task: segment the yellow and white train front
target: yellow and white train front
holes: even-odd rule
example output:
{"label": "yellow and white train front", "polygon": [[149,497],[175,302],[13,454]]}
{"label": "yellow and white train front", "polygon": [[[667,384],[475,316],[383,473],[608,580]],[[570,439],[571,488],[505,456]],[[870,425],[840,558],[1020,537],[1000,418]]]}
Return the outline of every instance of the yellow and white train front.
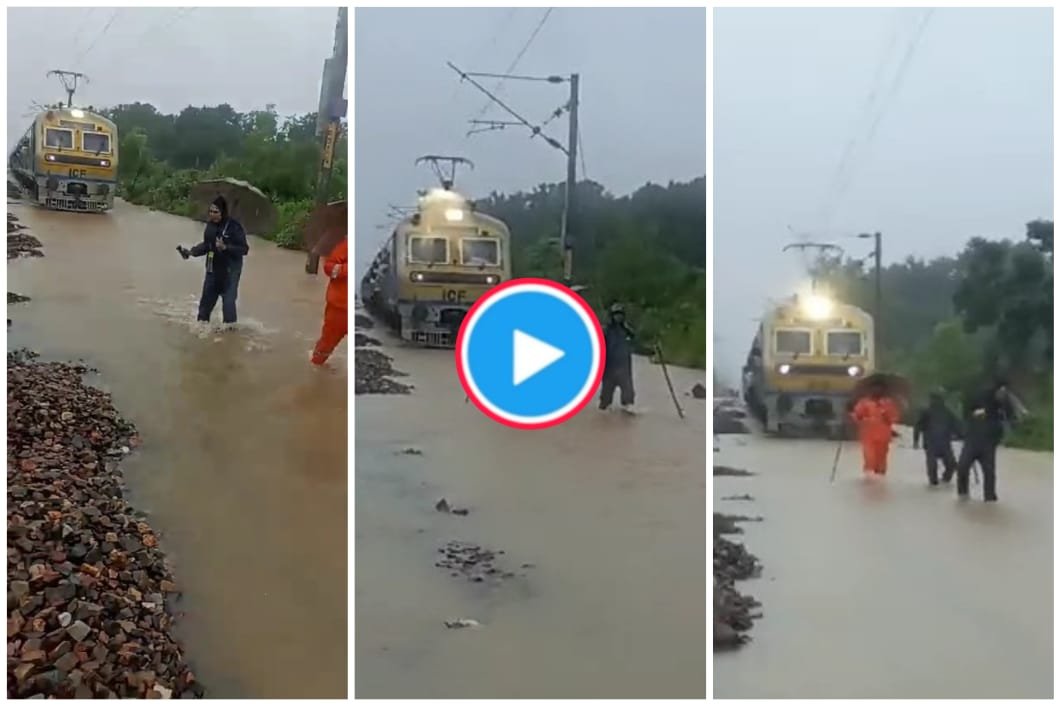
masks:
{"label": "yellow and white train front", "polygon": [[452,223],[424,222],[404,232],[404,269],[406,276],[399,284],[398,309],[402,339],[429,346],[450,347],[455,345],[457,333],[465,315],[475,301],[491,288],[509,278],[508,233],[504,225],[494,219],[476,214],[469,219],[472,223],[462,223],[451,214]]}
{"label": "yellow and white train front", "polygon": [[105,211],[112,208],[117,184],[118,151],[116,127],[113,122],[93,113],[76,109],[53,109],[40,116],[34,126],[35,135],[34,168],[38,202],[48,208],[77,211]]}
{"label": "yellow and white train front", "polygon": [[873,319],[860,308],[835,302],[820,295],[811,295],[776,310],[763,330],[762,385],[761,398],[764,404],[767,430],[774,432],[787,428],[811,428],[826,427],[836,430],[842,426],[850,396],[859,380],[874,370]]}

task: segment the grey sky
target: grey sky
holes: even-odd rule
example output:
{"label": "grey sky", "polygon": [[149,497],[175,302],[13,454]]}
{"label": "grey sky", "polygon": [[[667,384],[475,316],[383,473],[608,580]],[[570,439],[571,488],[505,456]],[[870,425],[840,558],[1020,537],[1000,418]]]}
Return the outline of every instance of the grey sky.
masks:
{"label": "grey sky", "polygon": [[[434,185],[434,175],[425,167],[414,167],[414,159],[423,154],[458,154],[475,161],[475,172],[458,173],[458,188],[474,197],[494,191],[510,192],[564,179],[565,155],[516,128],[465,137],[467,120],[476,116],[487,99],[445,66],[447,59],[466,71],[505,72],[543,17],[544,8],[483,8],[479,9],[356,9],[355,14],[355,250],[359,273],[388,233],[375,227],[385,223],[386,204],[412,205],[417,189]],[[516,68],[516,73],[539,75],[581,73],[580,120],[587,176],[617,195],[628,193],[648,181],[687,180],[706,173],[706,17],[704,9],[591,9],[555,8]],[[499,97],[533,122],[541,121],[567,100],[567,85],[507,82]],[[551,123],[546,132],[566,143],[566,118]],[[507,117],[493,106],[485,118]]]}
{"label": "grey sky", "polygon": [[[8,9],[8,145],[10,150],[32,120],[27,114],[32,101],[47,103],[66,98],[58,79],[44,77],[49,68],[77,70],[89,75],[91,82],[80,87],[74,103],[108,106],[120,103],[148,102],[165,112],[176,112],[190,104],[199,106],[226,103],[241,111],[261,109],[271,102],[282,115],[317,111],[323,60],[331,55],[337,10],[326,8],[82,8]],[[41,46],[49,48],[42,63]]]}
{"label": "grey sky", "polygon": [[[877,230],[883,232],[885,261],[956,253],[970,236],[1022,238],[1025,221],[1052,217],[1052,17],[1050,9],[937,9],[931,14],[896,91],[889,88],[925,10],[917,9],[721,10],[714,14],[714,305],[715,366],[726,379],[735,380],[767,298],[785,296],[801,283],[799,260],[780,251],[796,231],[829,236]],[[886,110],[872,139],[852,152],[850,185],[845,192],[830,189],[848,140],[868,132],[867,104]],[[849,254],[860,258],[872,249],[867,241],[840,238]],[[822,214],[831,193],[836,207],[831,221]],[[876,75],[881,77],[876,98],[868,99]]]}

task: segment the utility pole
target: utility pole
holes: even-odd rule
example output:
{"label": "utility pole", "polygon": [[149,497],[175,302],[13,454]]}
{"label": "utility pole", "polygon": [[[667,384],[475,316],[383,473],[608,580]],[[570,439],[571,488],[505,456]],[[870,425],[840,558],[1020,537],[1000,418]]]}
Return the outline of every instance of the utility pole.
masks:
{"label": "utility pole", "polygon": [[[340,135],[342,119],[346,116],[347,101],[343,96],[346,74],[348,48],[347,17],[348,9],[343,7],[338,9],[338,13],[335,31],[332,57],[325,60],[322,78],[321,92],[318,112],[317,135],[321,140],[321,154],[317,182],[316,203],[318,207],[327,204],[330,184],[333,170],[336,145]],[[318,274],[320,257],[311,251],[307,256],[305,268],[306,274]]]}
{"label": "utility pole", "polygon": [[82,73],[57,69],[47,72],[46,76],[58,76],[63,85],[67,95],[67,107],[72,107],[72,98],[77,89],[79,80],[84,79],[85,83],[89,81],[88,77]]}
{"label": "utility pole", "polygon": [[[533,137],[540,137],[554,148],[564,153],[567,159],[564,203],[560,227],[560,241],[564,284],[571,286],[573,279],[574,239],[572,235],[576,201],[575,195],[578,136],[579,74],[574,73],[566,77],[555,75],[543,77],[463,71],[450,62],[446,64],[458,74],[462,81],[466,80],[515,119],[514,121],[493,121],[475,120],[469,121],[474,127],[468,134],[504,129],[508,127],[519,126],[527,128]],[[555,84],[568,82],[570,91],[566,104],[554,110],[547,119],[536,125],[519,114],[474,79],[478,77],[511,80],[545,82]],[[564,112],[568,112],[568,143],[566,147],[543,132],[543,128],[553,120],[561,116]]]}
{"label": "utility pole", "polygon": [[859,238],[867,239],[872,238],[874,242],[874,250],[872,254],[874,256],[875,286],[874,325],[874,349],[876,357],[880,356],[882,340],[881,332],[882,316],[882,240],[880,231],[872,234],[865,233],[859,234]]}

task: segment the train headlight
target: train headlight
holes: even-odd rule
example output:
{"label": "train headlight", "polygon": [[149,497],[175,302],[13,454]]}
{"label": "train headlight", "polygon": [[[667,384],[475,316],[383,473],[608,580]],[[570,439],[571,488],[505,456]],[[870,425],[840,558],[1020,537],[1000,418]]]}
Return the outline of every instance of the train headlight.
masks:
{"label": "train headlight", "polygon": [[54,155],[50,155],[50,154],[45,156],[45,160],[54,162],[56,160],[56,156]]}
{"label": "train headlight", "polygon": [[485,279],[487,285],[488,284],[489,285],[496,284],[498,280],[497,276],[493,275],[487,275]]}
{"label": "train headlight", "polygon": [[111,161],[103,159],[105,160],[100,160],[100,166],[105,167],[110,167],[110,162]]}
{"label": "train headlight", "polygon": [[71,112],[72,117],[79,118],[83,118],[85,115],[84,111],[77,109],[73,109],[69,112]]}
{"label": "train headlight", "polygon": [[425,278],[424,274],[420,272],[414,272],[410,274],[410,279],[414,282],[423,282]]}
{"label": "train headlight", "polygon": [[459,209],[447,209],[445,212],[445,220],[452,222],[458,222],[463,221],[464,215],[463,210]]}
{"label": "train headlight", "polygon": [[851,365],[853,366],[848,367],[847,372],[850,377],[855,377],[859,376],[862,372],[862,367],[855,365]]}
{"label": "train headlight", "polygon": [[833,310],[833,302],[827,297],[821,295],[813,294],[803,300],[802,307],[806,316],[813,320],[822,320],[828,318]]}
{"label": "train headlight", "polygon": [[786,375],[790,372],[791,368],[790,364],[784,363],[786,364],[780,364],[777,369],[781,375]]}

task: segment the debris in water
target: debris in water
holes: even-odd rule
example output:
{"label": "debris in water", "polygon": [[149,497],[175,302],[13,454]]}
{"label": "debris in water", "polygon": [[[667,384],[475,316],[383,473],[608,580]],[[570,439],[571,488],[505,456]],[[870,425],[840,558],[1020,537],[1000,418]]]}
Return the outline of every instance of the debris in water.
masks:
{"label": "debris in water", "polygon": [[713,476],[727,476],[742,477],[753,476],[754,474],[745,470],[736,469],[731,467],[720,465],[713,465]]}
{"label": "debris in water", "polygon": [[405,455],[409,455],[422,456],[423,452],[419,449],[412,447],[408,447],[398,452],[398,454]]}
{"label": "debris in water", "polygon": [[698,383],[693,386],[690,392],[693,398],[698,399],[706,399],[706,389],[704,385]]}
{"label": "debris in water", "polygon": [[354,336],[355,340],[355,347],[380,346],[381,342],[377,339],[366,335],[356,331]]}
{"label": "debris in water", "polygon": [[727,501],[751,501],[755,499],[749,494],[744,494],[742,495],[737,495],[722,497],[721,501],[722,500]]}
{"label": "debris in water", "polygon": [[461,618],[463,619],[448,620],[443,623],[447,628],[452,629],[475,628],[479,628],[483,625],[474,619]]}
{"label": "debris in water", "polygon": [[355,314],[355,329],[372,329],[374,326],[374,321],[370,317],[360,314]]}
{"label": "debris in water", "polygon": [[15,304],[22,303],[30,301],[30,297],[22,295],[9,291],[7,294],[7,304]]}
{"label": "debris in water", "polygon": [[446,499],[442,498],[436,503],[435,507],[436,511],[446,513],[450,513],[450,508],[448,503]]}
{"label": "debris in water", "polygon": [[745,411],[739,407],[732,404],[716,402],[713,412],[713,430],[715,435],[724,434],[747,434],[749,430],[745,422],[747,415]]}
{"label": "debris in water", "polygon": [[758,576],[762,570],[756,557],[749,553],[743,545],[726,539],[722,535],[742,531],[734,525],[737,521],[749,520],[742,517],[715,513],[713,527],[713,570],[714,584],[713,641],[715,651],[736,648],[748,640],[743,633],[752,627],[753,620],[761,618],[761,614],[755,611],[761,605],[753,598],[739,593],[734,586],[736,581]]}
{"label": "debris in water", "polygon": [[409,394],[413,387],[390,380],[389,376],[403,376],[407,374],[395,370],[391,365],[392,359],[379,351],[365,348],[355,348],[355,395],[370,394]]}
{"label": "debris in water", "polygon": [[451,576],[458,577],[464,576],[469,582],[481,583],[489,579],[496,583],[517,576],[512,572],[504,571],[496,565],[498,556],[505,554],[503,550],[488,550],[476,544],[455,541],[451,541],[445,546],[438,549],[438,553],[443,554],[443,558],[435,563],[436,567],[451,570]]}
{"label": "debris in water", "polygon": [[8,353],[8,698],[139,698],[159,696],[201,697],[203,692],[171,633],[175,615],[166,599],[177,591],[153,528],[124,500],[123,477],[118,462],[136,432],[114,409],[109,395],[82,382],[86,367],[59,363],[40,363],[30,351]]}

